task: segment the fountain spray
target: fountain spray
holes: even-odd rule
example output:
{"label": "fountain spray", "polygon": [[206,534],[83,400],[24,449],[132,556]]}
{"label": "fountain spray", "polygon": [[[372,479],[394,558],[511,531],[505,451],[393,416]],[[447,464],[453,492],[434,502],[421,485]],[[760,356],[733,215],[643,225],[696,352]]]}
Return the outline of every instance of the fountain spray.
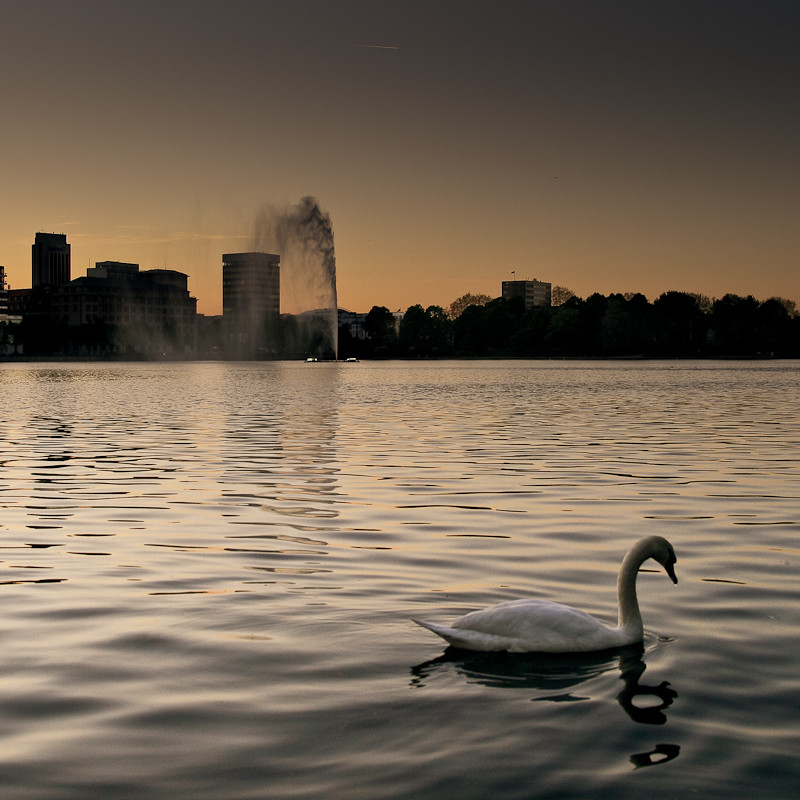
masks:
{"label": "fountain spray", "polygon": [[[281,310],[297,315],[307,323],[297,326],[301,332],[305,331],[304,349],[315,349],[319,355],[338,357],[338,312],[336,278],[336,264],[331,216],[322,211],[315,197],[305,196],[299,203],[283,208],[266,205],[256,217],[254,250],[279,253],[281,260]],[[318,333],[320,319],[325,336],[321,339],[313,334]]]}

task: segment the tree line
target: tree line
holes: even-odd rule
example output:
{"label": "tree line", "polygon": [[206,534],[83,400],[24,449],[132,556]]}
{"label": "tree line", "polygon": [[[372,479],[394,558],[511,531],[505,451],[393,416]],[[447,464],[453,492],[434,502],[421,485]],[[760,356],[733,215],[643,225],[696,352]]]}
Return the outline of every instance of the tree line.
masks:
{"label": "tree line", "polygon": [[[506,357],[529,358],[597,357],[705,358],[762,357],[800,358],[800,319],[794,302],[776,297],[763,301],[731,294],[715,300],[697,294],[669,291],[650,302],[643,294],[593,294],[584,300],[562,287],[553,287],[553,306],[525,309],[522,298],[507,299],[465,294],[448,307],[411,305],[398,325],[389,309],[375,305],[365,317],[365,339],[354,337],[347,326],[339,328],[339,358],[477,358]],[[96,322],[77,327],[40,317],[26,317],[21,324],[0,324],[0,357],[17,354],[101,357],[185,357],[216,358],[237,357],[229,352],[219,323],[201,328],[192,342],[183,342],[172,328],[142,330]],[[301,358],[308,354],[333,357],[328,334],[288,316],[264,333],[256,358]]]}
{"label": "tree line", "polygon": [[411,305],[397,327],[393,314],[386,307],[373,306],[365,320],[366,339],[353,338],[346,327],[339,330],[339,357],[387,358],[486,357],[651,357],[655,358],[800,357],[800,317],[792,301],[774,297],[764,301],[732,294],[713,300],[701,295],[668,290],[651,303],[643,294],[593,294],[584,300],[561,287],[554,287],[554,299],[558,296],[559,305],[525,309],[522,298],[506,299],[467,295],[453,302],[448,312],[439,306]]}

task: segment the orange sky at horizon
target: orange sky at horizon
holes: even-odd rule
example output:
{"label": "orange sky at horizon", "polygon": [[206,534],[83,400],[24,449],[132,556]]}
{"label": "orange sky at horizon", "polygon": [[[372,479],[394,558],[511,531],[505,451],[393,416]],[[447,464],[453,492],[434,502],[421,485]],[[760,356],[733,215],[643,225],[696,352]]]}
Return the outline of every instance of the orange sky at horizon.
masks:
{"label": "orange sky at horizon", "polygon": [[114,260],[185,272],[201,313],[220,313],[222,253],[253,250],[253,222],[264,205],[284,206],[313,194],[334,223],[340,307],[363,312],[375,305],[402,310],[415,303],[445,306],[467,291],[495,296],[512,273],[568,287],[577,294],[642,291],[651,301],[667,290],[800,300],[798,246],[800,105],[798,100],[800,10],[787,4],[708,0],[645,4],[620,0],[536,0],[490,4],[441,0],[388,3],[252,0],[147,3],[36,0],[5,5],[0,63],[9,79],[0,94],[4,116],[0,256],[12,288],[31,286],[30,248],[37,230],[65,233],[72,247],[72,277],[79,277],[97,261]]}

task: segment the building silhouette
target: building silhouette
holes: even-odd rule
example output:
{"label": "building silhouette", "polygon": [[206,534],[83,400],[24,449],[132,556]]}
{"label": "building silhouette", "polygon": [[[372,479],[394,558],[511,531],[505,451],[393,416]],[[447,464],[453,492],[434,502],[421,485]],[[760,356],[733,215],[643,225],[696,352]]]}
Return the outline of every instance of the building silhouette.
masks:
{"label": "building silhouette", "polygon": [[68,243],[64,234],[37,232],[32,247],[32,288],[43,286],[57,287],[69,282],[71,277],[71,247]]}
{"label": "building silhouette", "polygon": [[280,318],[280,259],[278,255],[260,252],[223,254],[223,320],[225,335],[225,342],[229,355],[242,358],[251,358],[275,353],[277,349],[276,337]]}
{"label": "building silhouette", "polygon": [[502,282],[502,297],[507,301],[517,297],[522,297],[526,311],[534,307],[551,305],[551,283],[534,280],[515,280]]}
{"label": "building silhouette", "polygon": [[366,326],[365,328],[367,314],[352,312],[342,308],[337,308],[337,321],[339,329],[346,328],[350,336],[354,339],[364,341],[367,337]]}
{"label": "building silhouette", "polygon": [[8,295],[6,281],[5,267],[0,264],[0,322],[4,322],[8,320]]}
{"label": "building silhouette", "polygon": [[9,292],[6,280],[5,266],[0,265],[0,356],[6,356],[18,353],[18,346],[16,342],[16,338],[12,328],[15,323],[21,322],[22,317],[13,315],[9,311]]}
{"label": "building silhouette", "polygon": [[93,326],[97,333],[93,345],[114,353],[136,353],[142,355],[184,356],[193,354],[196,332],[196,299],[188,293],[188,275],[173,270],[159,269],[140,271],[138,264],[121,262],[104,261],[87,270],[87,275],[57,287],[51,294],[50,303],[51,319],[68,327]]}

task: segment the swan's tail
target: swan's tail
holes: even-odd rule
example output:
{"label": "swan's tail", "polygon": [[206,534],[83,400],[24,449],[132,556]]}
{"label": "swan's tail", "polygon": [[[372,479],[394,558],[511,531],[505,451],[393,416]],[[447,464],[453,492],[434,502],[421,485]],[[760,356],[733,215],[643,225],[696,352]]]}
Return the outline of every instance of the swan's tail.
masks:
{"label": "swan's tail", "polygon": [[459,629],[427,622],[412,617],[413,622],[429,630],[442,638],[454,647],[468,650],[485,652],[512,651],[517,650],[516,642],[508,638],[469,629]]}
{"label": "swan's tail", "polygon": [[411,618],[412,622],[435,633],[440,636],[447,638],[444,633],[453,630],[445,626],[442,626],[420,620],[416,618]]}

